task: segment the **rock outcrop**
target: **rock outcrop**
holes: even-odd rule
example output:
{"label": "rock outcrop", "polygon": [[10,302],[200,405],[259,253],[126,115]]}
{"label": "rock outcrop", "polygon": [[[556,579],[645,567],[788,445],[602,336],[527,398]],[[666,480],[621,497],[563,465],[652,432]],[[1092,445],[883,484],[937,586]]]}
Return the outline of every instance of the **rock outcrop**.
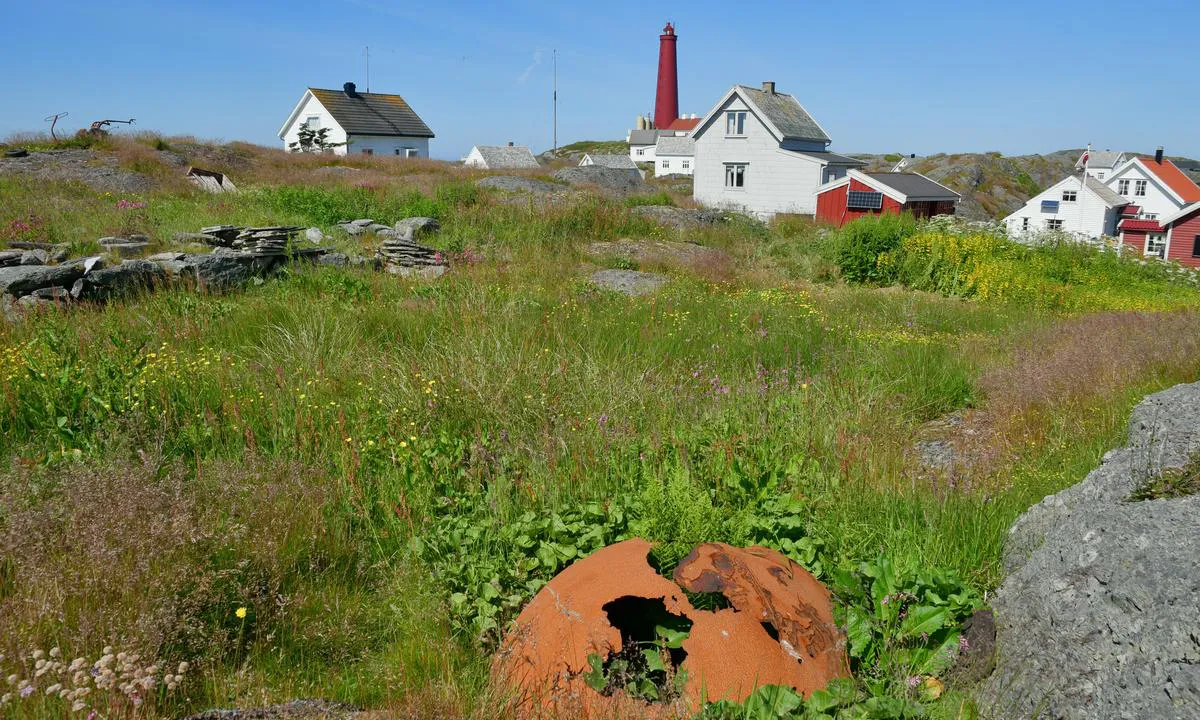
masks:
{"label": "rock outcrop", "polygon": [[594,272],[589,278],[589,283],[597,287],[627,295],[636,296],[652,293],[669,280],[667,276],[651,273],[631,270],[611,269]]}
{"label": "rock outcrop", "polygon": [[593,165],[589,166],[564,168],[554,172],[553,177],[572,186],[595,186],[602,189],[622,193],[645,189],[646,185],[637,170],[629,169],[612,168]]}
{"label": "rock outcrop", "polygon": [[1009,575],[997,591],[993,604],[997,627],[996,667],[981,693],[981,705],[991,718],[1150,718],[1169,719],[1200,718],[1200,496],[1150,500],[1130,499],[1151,478],[1186,467],[1200,456],[1200,383],[1178,386],[1145,398],[1132,413],[1127,446],[1107,453],[1101,465],[1078,484],[1048,497],[1020,517],[1009,532],[1005,561]]}

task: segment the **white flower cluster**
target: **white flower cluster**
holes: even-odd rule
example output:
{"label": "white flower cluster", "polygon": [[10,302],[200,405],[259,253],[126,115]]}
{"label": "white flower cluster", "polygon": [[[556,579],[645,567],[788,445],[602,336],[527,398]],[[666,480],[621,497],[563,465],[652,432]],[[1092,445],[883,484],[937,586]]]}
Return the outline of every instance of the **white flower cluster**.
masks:
{"label": "white flower cluster", "polygon": [[[90,664],[86,657],[77,657],[69,663],[64,662],[60,648],[54,647],[48,653],[40,649],[33,650],[24,664],[26,678],[20,673],[9,674],[6,678],[7,687],[0,697],[0,706],[21,701],[40,692],[41,696],[58,698],[70,706],[72,712],[77,713],[96,707],[111,709],[120,706],[140,707],[152,691],[161,683],[167,692],[174,691],[181,683],[190,666],[185,662],[179,663],[174,673],[166,672],[160,677],[160,667],[154,663],[143,665],[139,654],[120,652],[107,645],[99,659]],[[6,658],[0,653],[0,666]]]}

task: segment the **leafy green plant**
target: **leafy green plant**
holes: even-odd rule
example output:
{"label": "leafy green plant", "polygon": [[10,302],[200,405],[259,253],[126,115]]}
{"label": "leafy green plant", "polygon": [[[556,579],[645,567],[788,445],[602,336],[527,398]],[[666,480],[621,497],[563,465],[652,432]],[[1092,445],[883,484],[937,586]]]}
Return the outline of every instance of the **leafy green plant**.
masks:
{"label": "leafy green plant", "polygon": [[[621,690],[630,696],[653,702],[666,702],[681,696],[687,680],[687,673],[678,668],[683,659],[682,644],[689,634],[692,622],[667,612],[660,602],[656,603],[638,602],[638,611],[642,614],[632,626],[620,627],[619,621],[615,620],[622,632],[622,650],[606,658],[594,653],[588,656],[589,668],[582,677],[591,688],[604,695],[610,695]],[[641,634],[630,631],[631,627],[646,628]]]}
{"label": "leafy green plant", "polygon": [[650,194],[634,195],[628,197],[624,200],[624,204],[628,207],[649,206],[674,206],[677,204],[669,192],[663,190],[658,192]]}
{"label": "leafy green plant", "polygon": [[725,701],[706,705],[694,720],[914,720],[927,717],[927,712],[921,704],[905,698],[876,696],[872,697],[865,693],[850,679],[834,679],[826,688],[815,691],[806,699],[788,686],[764,686],[759,688],[741,704]]}
{"label": "leafy green plant", "polygon": [[842,277],[849,282],[861,284],[888,284],[894,280],[894,273],[886,266],[880,266],[879,256],[899,247],[902,241],[918,231],[919,223],[909,213],[901,215],[885,214],[860,218],[829,234],[826,240],[826,251],[832,261],[840,268]]}

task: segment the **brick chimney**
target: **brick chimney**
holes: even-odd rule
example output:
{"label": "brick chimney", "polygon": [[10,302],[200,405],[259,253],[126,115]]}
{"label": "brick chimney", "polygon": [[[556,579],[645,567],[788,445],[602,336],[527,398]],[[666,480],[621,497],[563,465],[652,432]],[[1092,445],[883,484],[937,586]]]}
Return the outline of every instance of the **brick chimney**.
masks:
{"label": "brick chimney", "polygon": [[762,84],[762,92],[772,95],[776,93],[774,81],[764,81]]}
{"label": "brick chimney", "polygon": [[654,124],[656,128],[666,128],[678,118],[679,107],[678,99],[677,58],[677,38],[673,26],[668,22],[660,36],[660,46],[657,87],[654,116]]}

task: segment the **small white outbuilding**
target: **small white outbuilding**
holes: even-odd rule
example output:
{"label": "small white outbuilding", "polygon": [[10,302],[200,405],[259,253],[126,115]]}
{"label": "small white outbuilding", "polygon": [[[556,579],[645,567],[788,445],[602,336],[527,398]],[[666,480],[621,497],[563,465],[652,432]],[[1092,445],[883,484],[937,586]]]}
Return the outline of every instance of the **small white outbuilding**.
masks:
{"label": "small white outbuilding", "polygon": [[538,168],[539,164],[536,158],[527,146],[518,146],[510,143],[505,146],[488,146],[480,145],[474,146],[463,162],[466,167],[485,169],[523,169]]}
{"label": "small white outbuilding", "polygon": [[345,83],[341,91],[309,87],[304,93],[277,134],[286,150],[299,140],[301,129],[326,130],[326,141],[334,145],[330,151],[338,155],[357,154],[429,158],[429,141],[435,137],[433,132],[400,95],[358,92],[354,83]]}

